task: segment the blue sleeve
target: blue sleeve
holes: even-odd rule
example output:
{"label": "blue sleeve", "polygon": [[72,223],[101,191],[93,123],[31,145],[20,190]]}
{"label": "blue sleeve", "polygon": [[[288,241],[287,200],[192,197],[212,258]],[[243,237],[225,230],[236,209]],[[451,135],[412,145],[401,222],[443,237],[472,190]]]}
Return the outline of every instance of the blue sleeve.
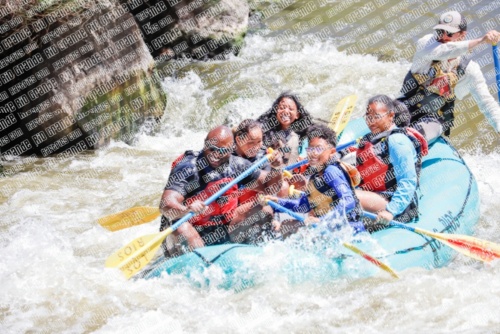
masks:
{"label": "blue sleeve", "polygon": [[386,205],[386,210],[395,216],[401,214],[411,202],[415,193],[417,185],[417,175],[415,165],[417,158],[416,151],[410,139],[406,136],[402,134],[395,134],[389,137],[389,159],[393,166],[397,183],[397,188],[392,197],[390,202]]}
{"label": "blue sleeve", "polygon": [[334,209],[339,215],[343,216],[347,212],[355,208],[356,203],[353,191],[350,185],[350,181],[346,179],[345,174],[335,165],[331,165],[326,168],[324,175],[324,179],[327,184],[336,192],[339,198],[339,202]]}
{"label": "blue sleeve", "polygon": [[306,194],[303,193],[299,199],[280,199],[278,200],[278,204],[283,206],[288,209],[295,212],[304,213],[308,213],[311,209],[308,199]]}

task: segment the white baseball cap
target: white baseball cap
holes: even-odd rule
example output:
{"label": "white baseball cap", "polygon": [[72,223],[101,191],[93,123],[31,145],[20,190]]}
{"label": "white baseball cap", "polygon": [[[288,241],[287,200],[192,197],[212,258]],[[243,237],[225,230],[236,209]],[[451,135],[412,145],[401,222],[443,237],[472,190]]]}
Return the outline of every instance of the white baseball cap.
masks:
{"label": "white baseball cap", "polygon": [[441,29],[453,33],[460,32],[458,31],[466,30],[467,25],[465,20],[459,12],[455,11],[450,11],[442,14],[439,20],[439,24],[433,27],[434,30]]}

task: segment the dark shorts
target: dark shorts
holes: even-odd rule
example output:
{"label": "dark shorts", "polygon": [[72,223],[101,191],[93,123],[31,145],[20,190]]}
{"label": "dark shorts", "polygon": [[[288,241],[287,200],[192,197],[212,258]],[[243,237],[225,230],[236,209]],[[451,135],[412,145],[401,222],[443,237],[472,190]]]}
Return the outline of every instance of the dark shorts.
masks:
{"label": "dark shorts", "polygon": [[439,119],[431,117],[423,117],[409,126],[420,132],[424,136],[426,140],[429,144],[433,142],[441,135],[442,135],[444,130],[442,122]]}
{"label": "dark shorts", "polygon": [[[228,231],[228,225],[221,225],[201,226],[193,226],[200,235],[204,242],[206,246],[223,244],[231,242]],[[162,244],[163,249],[165,257],[169,258],[178,256],[183,254],[189,251],[186,241],[180,242],[174,245],[174,247],[167,247],[167,239]],[[162,231],[176,222],[171,222],[162,215],[162,220],[161,224],[160,231]]]}
{"label": "dark shorts", "polygon": [[[264,212],[259,210],[259,216],[253,216],[251,215],[235,226],[229,228],[229,232],[232,242],[236,243],[257,245],[269,240],[276,239],[276,236],[272,228],[272,216]],[[258,205],[258,209],[262,208]]]}

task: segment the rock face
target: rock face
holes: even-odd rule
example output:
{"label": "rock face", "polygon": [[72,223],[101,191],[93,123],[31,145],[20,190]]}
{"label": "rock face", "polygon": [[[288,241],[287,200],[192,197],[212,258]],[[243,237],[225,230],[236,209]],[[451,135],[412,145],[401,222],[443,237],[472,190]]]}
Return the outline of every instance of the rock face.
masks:
{"label": "rock face", "polygon": [[89,148],[95,148],[110,138],[128,138],[147,117],[160,117],[163,113],[165,97],[158,83],[159,79],[152,71],[153,60],[146,47],[133,17],[125,6],[113,1],[82,0],[47,6],[50,2],[35,3],[26,0],[6,2],[0,26],[5,27],[1,37],[2,57],[0,61],[0,94],[1,98],[0,141],[2,156],[35,154],[43,157],[57,153],[68,155],[75,154]]}
{"label": "rock face", "polygon": [[248,28],[248,20],[250,9],[245,0],[119,0],[123,3],[127,3],[143,33],[144,39],[152,55],[158,63],[182,56],[199,60],[217,57],[223,59],[229,54],[237,54],[241,46],[245,34]]}
{"label": "rock face", "polygon": [[0,0],[0,151],[2,159],[12,156],[27,155],[47,156],[56,154],[66,157],[104,144],[111,138],[129,141],[145,121],[156,121],[163,115],[166,97],[160,86],[161,78],[172,74],[179,65],[174,62],[181,58],[183,63],[215,57],[223,59],[230,53],[238,53],[247,28],[249,8],[245,0],[43,0]]}

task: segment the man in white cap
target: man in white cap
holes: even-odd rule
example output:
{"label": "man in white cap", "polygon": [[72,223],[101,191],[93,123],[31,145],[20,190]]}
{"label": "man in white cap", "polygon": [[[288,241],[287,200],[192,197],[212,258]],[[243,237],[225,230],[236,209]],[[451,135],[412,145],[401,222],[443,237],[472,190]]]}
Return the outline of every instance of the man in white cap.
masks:
{"label": "man in white cap", "polygon": [[455,11],[450,11],[440,15],[439,24],[434,27],[435,34],[429,34],[418,40],[411,68],[405,78],[399,99],[407,106],[411,114],[411,126],[420,131],[426,138],[430,142],[442,134],[449,135],[453,122],[454,117],[453,112],[455,98],[461,99],[471,93],[479,108],[497,132],[500,132],[500,107],[497,101],[490,94],[484,77],[478,64],[468,57],[469,51],[484,43],[494,44],[500,40],[500,33],[492,29],[479,39],[466,40],[467,22],[461,14]]}

